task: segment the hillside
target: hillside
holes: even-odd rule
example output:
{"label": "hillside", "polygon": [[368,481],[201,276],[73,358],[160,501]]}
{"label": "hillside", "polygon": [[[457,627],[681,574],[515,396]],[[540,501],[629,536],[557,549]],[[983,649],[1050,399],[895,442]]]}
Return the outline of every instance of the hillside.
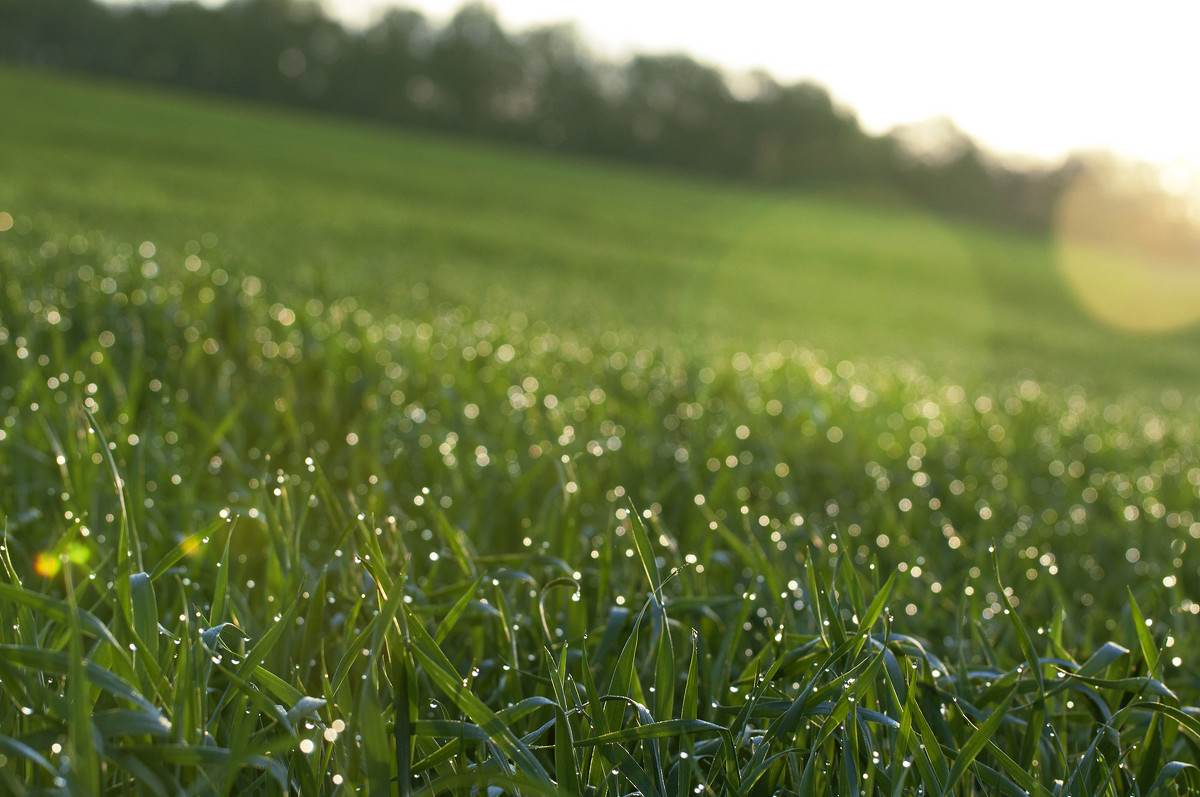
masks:
{"label": "hillside", "polygon": [[1198,330],[1143,337],[1116,332],[1091,321],[1069,296],[1056,266],[1052,241],[948,223],[888,198],[768,192],[460,141],[90,81],[0,70],[0,100],[12,111],[0,134],[3,209],[44,229],[69,234],[92,231],[123,239],[152,239],[164,257],[178,257],[187,241],[213,234],[236,272],[258,275],[299,297],[316,288],[334,295],[356,295],[372,310],[403,308],[414,288],[451,303],[495,300],[530,317],[575,328],[634,328],[737,350],[788,340],[825,350],[832,360],[866,357],[914,359],[964,382],[1003,382],[1024,375],[1113,393],[1195,388]]}

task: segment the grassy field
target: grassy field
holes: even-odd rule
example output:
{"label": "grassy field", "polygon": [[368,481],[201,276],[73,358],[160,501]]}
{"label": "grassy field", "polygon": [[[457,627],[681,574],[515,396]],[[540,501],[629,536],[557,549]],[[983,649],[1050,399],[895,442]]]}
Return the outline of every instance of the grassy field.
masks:
{"label": "grassy field", "polygon": [[1111,331],[1085,317],[1063,285],[1050,241],[949,224],[892,200],[767,193],[720,184],[372,127],[50,77],[0,71],[0,99],[10,111],[0,134],[1,202],[47,229],[101,234],[123,240],[153,239],[163,251],[176,251],[205,232],[215,234],[234,274],[253,273],[300,297],[315,289],[334,295],[356,295],[374,312],[402,309],[415,285],[424,285],[437,300],[476,305],[495,292],[532,318],[578,329],[612,327],[697,335],[733,350],[786,339],[828,351],[835,360],[883,356],[917,360],[973,383],[1009,381],[1019,373],[1114,394],[1200,385],[1196,369],[1182,367],[1200,352],[1200,331],[1143,337]]}
{"label": "grassy field", "polygon": [[[895,208],[753,194],[480,148],[118,92],[5,73],[0,92],[13,112],[0,153],[0,289],[0,790],[10,794],[835,795],[1164,795],[1197,793],[1199,755],[1200,446],[1182,336],[1137,371],[1131,348],[1109,351],[1146,393],[1100,400],[1064,382],[998,376],[994,368],[1040,339],[1045,367],[1074,374],[1065,347],[1111,339],[1054,296],[1022,284],[1046,244],[958,230]],[[789,307],[781,283],[798,293],[828,289],[828,313]],[[981,252],[1015,260],[1006,282],[980,268]],[[1015,313],[1057,315],[1057,324],[1024,333]],[[807,337],[827,350],[763,340]],[[930,353],[929,371],[895,359]]]}

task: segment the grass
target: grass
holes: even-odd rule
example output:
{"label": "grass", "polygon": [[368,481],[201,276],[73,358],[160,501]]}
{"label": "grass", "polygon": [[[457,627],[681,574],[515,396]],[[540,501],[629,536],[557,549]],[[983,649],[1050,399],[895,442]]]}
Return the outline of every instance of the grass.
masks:
{"label": "grass", "polygon": [[[900,208],[758,194],[509,152],[13,73],[0,73],[11,122],[0,131],[0,221],[0,323],[0,790],[6,794],[795,795],[1174,795],[1200,790],[1200,643],[1197,639],[1200,469],[1187,335],[1162,339],[1136,364],[1137,341],[1089,325],[1053,286],[1044,243],[955,228]],[[1071,384],[1125,368],[1143,390],[1115,397]],[[996,375],[1031,350],[1065,381]],[[1112,371],[1073,361],[1104,343]],[[815,339],[824,349],[761,340]],[[900,358],[929,354],[930,371]]]}
{"label": "grass", "polygon": [[902,200],[762,191],[358,124],[131,89],[111,84],[0,70],[0,100],[12,111],[0,135],[3,209],[56,229],[137,242],[148,238],[174,252],[205,233],[215,236],[234,275],[257,274],[300,303],[310,291],[329,296],[356,295],[370,311],[384,315],[405,304],[418,283],[437,301],[478,306],[484,296],[502,295],[504,305],[561,329],[627,328],[702,340],[701,348],[747,349],[767,340],[789,340],[829,352],[835,360],[885,356],[922,363],[975,385],[1008,381],[1017,374],[1114,395],[1196,389],[1196,371],[1178,365],[1195,359],[1200,337],[1196,328],[1153,336],[1122,334],[1088,318],[1060,276],[1053,241],[949,223],[909,207]]}
{"label": "grass", "polygon": [[221,249],[194,241],[175,251],[15,229],[0,236],[0,401],[0,523],[5,531],[0,589],[0,775],[9,794],[404,794],[779,795],[1187,794],[1200,787],[1195,623],[1197,447],[1193,400],[1112,403],[1025,379],[994,392],[970,391],[907,366],[828,360],[818,351],[788,346],[719,359],[614,331],[584,339],[523,317],[410,302],[401,315],[373,315],[350,298],[289,304],[259,278],[232,279]]}

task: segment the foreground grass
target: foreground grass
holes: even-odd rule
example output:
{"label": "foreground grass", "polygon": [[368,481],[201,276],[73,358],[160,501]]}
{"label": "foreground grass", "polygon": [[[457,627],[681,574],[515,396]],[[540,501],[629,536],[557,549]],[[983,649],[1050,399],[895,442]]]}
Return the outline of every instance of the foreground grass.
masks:
{"label": "foreground grass", "polygon": [[1198,371],[1184,367],[1200,352],[1200,330],[1146,337],[1116,333],[1086,318],[1064,284],[1051,240],[1008,235],[946,222],[905,206],[903,200],[772,193],[420,135],[85,81],[0,69],[0,103],[11,111],[0,131],[0,209],[43,231],[98,232],[122,240],[151,239],[171,251],[208,232],[229,255],[224,267],[237,278],[258,274],[301,305],[309,292],[356,296],[374,314],[385,315],[404,303],[410,284],[423,282],[435,300],[476,306],[485,291],[502,290],[508,304],[563,331],[597,324],[733,341],[730,354],[768,339],[816,344],[839,360],[881,355],[918,359],[973,386],[1026,371],[1044,381],[1103,389],[1108,395],[1200,387]]}
{"label": "foreground grass", "polygon": [[799,794],[1181,794],[1200,789],[1197,699],[1197,444],[1193,400],[1169,391],[1159,401],[1111,403],[1025,381],[982,392],[934,380],[910,366],[829,360],[821,352],[788,346],[716,359],[629,334],[567,335],[515,315],[431,307],[410,296],[397,316],[375,316],[350,299],[289,305],[258,278],[233,278],[218,250],[193,241],[172,252],[93,237],[13,231],[0,236],[0,518],[4,531],[0,610],[0,779],[9,794],[473,794]]}

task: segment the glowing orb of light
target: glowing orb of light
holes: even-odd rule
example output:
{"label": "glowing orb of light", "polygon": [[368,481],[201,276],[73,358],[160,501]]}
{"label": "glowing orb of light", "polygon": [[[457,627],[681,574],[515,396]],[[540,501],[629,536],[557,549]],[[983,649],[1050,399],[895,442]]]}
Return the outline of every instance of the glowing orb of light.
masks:
{"label": "glowing orb of light", "polygon": [[1076,300],[1094,318],[1114,328],[1137,333],[1164,333],[1200,324],[1200,230],[1196,208],[1188,199],[1162,190],[1143,169],[1107,167],[1085,172],[1061,195],[1055,215],[1056,258],[1061,275]]}

